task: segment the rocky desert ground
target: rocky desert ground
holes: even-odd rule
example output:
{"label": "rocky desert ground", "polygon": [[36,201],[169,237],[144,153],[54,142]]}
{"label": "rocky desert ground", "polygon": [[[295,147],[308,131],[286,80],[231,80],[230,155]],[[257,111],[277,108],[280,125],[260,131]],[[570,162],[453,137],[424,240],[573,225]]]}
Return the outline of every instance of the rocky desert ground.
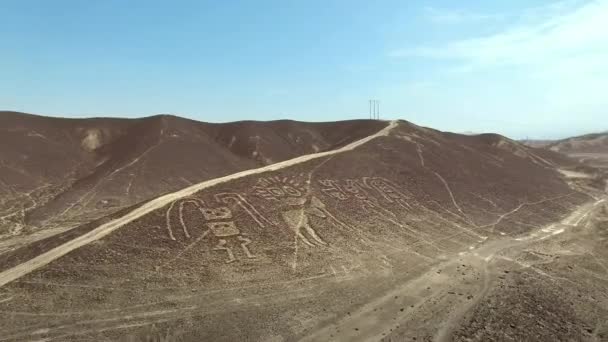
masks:
{"label": "rocky desert ground", "polygon": [[[219,147],[192,147],[197,161],[175,165],[163,160],[175,151],[145,148],[105,167],[98,187],[105,195],[122,198],[125,187],[112,176],[154,157],[131,177],[138,188],[152,187],[150,198],[135,197],[89,221],[59,230],[51,224],[11,231],[14,220],[5,219],[7,230],[0,259],[0,341],[604,341],[608,340],[608,199],[605,170],[573,160],[555,150],[531,148],[496,134],[467,136],[437,131],[400,120],[335,123],[328,126],[281,124],[282,139],[294,142],[289,153],[273,151],[274,142],[262,149],[253,138],[263,124],[256,125],[235,141],[253,141],[253,150],[236,150],[242,163],[212,176],[206,170],[198,180],[157,190],[157,179],[173,179],[208,169],[206,153]],[[94,138],[79,136],[74,154],[102,153]],[[233,132],[208,140],[230,150]],[[308,133],[321,138],[308,140],[301,149],[294,149],[303,129]],[[102,158],[83,171],[83,180],[98,174]],[[149,129],[165,139],[172,139],[162,125]],[[78,203],[58,200],[62,195],[49,195],[45,202]],[[148,182],[143,173],[160,175]]]}

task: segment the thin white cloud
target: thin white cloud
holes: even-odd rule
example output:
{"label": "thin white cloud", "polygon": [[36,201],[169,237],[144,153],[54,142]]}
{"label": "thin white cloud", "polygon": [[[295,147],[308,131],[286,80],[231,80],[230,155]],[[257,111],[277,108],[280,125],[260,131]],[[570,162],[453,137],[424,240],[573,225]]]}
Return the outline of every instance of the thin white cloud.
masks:
{"label": "thin white cloud", "polygon": [[435,8],[437,7],[428,6],[423,9],[425,18],[434,24],[453,24],[472,23],[481,21],[501,19],[504,16],[497,14],[492,14],[478,13],[457,9]]}
{"label": "thin white cloud", "polygon": [[[512,26],[492,35],[452,41],[440,46],[421,46],[393,51],[390,55],[396,57],[419,57],[452,61],[458,63],[460,70],[470,70],[506,66],[549,66],[567,63],[569,68],[582,68],[589,69],[587,62],[592,59],[595,66],[605,68],[608,64],[597,61],[608,60],[608,0],[597,0],[579,4],[572,9],[572,1],[562,2],[544,11],[534,9],[525,13],[528,18],[527,23]],[[530,13],[537,13],[538,20],[529,19]],[[575,62],[580,56],[580,63]],[[551,13],[550,17],[545,15]]]}

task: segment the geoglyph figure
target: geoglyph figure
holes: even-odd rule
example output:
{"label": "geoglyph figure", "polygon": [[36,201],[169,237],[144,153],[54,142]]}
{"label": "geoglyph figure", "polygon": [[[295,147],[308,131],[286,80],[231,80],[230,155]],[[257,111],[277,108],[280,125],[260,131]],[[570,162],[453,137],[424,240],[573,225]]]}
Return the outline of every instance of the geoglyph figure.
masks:
{"label": "geoglyph figure", "polygon": [[282,212],[282,218],[291,230],[293,230],[297,237],[301,239],[306,244],[310,246],[327,245],[311,226],[310,223],[310,217],[314,216],[325,219],[327,216],[324,210],[326,206],[316,197],[312,196],[309,201],[305,198],[292,198],[285,200],[289,204],[296,207]]}
{"label": "geoglyph figure", "polygon": [[218,244],[212,249],[218,251],[225,251],[228,256],[227,264],[237,260],[232,249],[228,243],[230,237],[236,237],[236,241],[240,246],[245,254],[249,258],[255,258],[247,246],[251,243],[251,240],[241,235],[241,233],[238,229],[233,221],[226,222],[217,222],[207,223],[207,225],[215,237],[219,238]]}
{"label": "geoglyph figure", "polygon": [[[213,237],[217,238],[217,243],[213,248],[214,251],[225,251],[227,255],[226,263],[230,263],[238,260],[235,256],[234,249],[240,247],[247,258],[255,258],[247,246],[252,242],[249,238],[245,237],[237,227],[236,223],[232,220],[233,216],[230,208],[224,206],[212,208],[207,207],[203,201],[198,199],[187,199],[180,202],[179,209],[179,219],[184,235],[187,239],[191,238],[188,228],[184,220],[183,213],[185,204],[191,204],[195,206],[202,215],[205,221],[206,230],[201,237],[205,238],[210,232]],[[175,201],[169,208],[166,214],[167,220],[167,227],[170,239],[176,240],[171,225],[171,211],[174,207]]]}

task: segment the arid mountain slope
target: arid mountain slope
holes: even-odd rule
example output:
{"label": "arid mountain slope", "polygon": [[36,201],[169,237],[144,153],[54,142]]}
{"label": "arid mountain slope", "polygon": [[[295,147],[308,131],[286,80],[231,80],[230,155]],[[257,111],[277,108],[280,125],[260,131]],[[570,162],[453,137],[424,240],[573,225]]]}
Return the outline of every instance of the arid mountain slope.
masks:
{"label": "arid mountain slope", "polygon": [[126,206],[202,181],[306,154],[338,147],[380,130],[386,123],[366,120],[329,123],[308,123],[289,121],[259,122],[241,122],[222,124],[204,123],[167,115],[162,115],[138,119],[60,119],[10,112],[0,112],[0,217],[0,235],[12,236],[48,228],[65,229],[106,215]]}
{"label": "arid mountain slope", "polygon": [[608,169],[608,132],[591,134],[556,141],[546,146],[547,149],[565,154],[586,164],[595,167],[606,169]]}
{"label": "arid mountain slope", "polygon": [[[401,339],[417,338],[424,340],[453,334],[452,324],[490,289],[488,264],[507,247],[551,238],[580,223],[597,204],[590,195],[571,189],[556,169],[561,157],[550,152],[543,154],[496,135],[467,136],[443,133],[399,120],[362,142],[329,152],[302,157],[256,170],[210,181],[127,208],[108,217],[0,256],[0,340],[22,341],[42,338],[47,341],[114,340],[148,340],[215,341],[256,340],[279,341],[379,340],[390,333]],[[571,328],[584,331],[582,323]],[[598,301],[598,314],[604,312]]]}
{"label": "arid mountain slope", "polygon": [[603,133],[599,133],[589,134],[581,136],[569,138],[553,142],[546,146],[551,150],[568,154],[577,153],[608,153],[608,131]]}

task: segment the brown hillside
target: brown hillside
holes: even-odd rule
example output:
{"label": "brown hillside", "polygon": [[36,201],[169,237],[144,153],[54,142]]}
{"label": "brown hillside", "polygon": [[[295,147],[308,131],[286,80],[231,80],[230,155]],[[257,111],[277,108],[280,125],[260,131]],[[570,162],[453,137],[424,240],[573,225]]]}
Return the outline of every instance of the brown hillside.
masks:
{"label": "brown hillside", "polygon": [[[0,302],[0,325],[2,338],[17,341],[37,339],[69,341],[89,340],[280,341],[378,340],[390,330],[429,340],[440,330],[441,322],[457,314],[449,308],[471,305],[488,287],[488,261],[503,257],[502,247],[521,248],[559,234],[583,219],[583,215],[567,218],[572,210],[593,199],[588,195],[571,189],[546,157],[499,136],[465,136],[443,133],[399,120],[364,142],[318,156],[301,158],[201,184],[142,203],[95,222],[1,255],[0,285],[5,301]],[[252,150],[235,142],[252,136],[256,123],[233,123],[234,130],[247,131],[230,145],[234,131],[213,130],[242,161]],[[311,150],[313,141],[319,150],[346,144],[345,136],[327,128],[315,130],[306,144]],[[277,122],[268,124],[276,134],[264,133],[265,139],[290,139],[283,129],[295,123]],[[263,158],[272,158],[262,142],[257,146]],[[303,140],[312,125],[295,130]],[[273,158],[287,155],[282,149]],[[563,219],[564,224],[548,225]]]}
{"label": "brown hillside", "polygon": [[[321,124],[289,121],[265,122],[242,122],[222,124],[204,123],[168,115],[162,115],[138,119],[115,119],[109,118],[75,119],[52,118],[13,112],[0,112],[0,214],[0,235],[9,238],[43,230],[49,233],[63,230],[108,214],[126,206],[205,180],[314,152],[331,149],[373,133],[383,127],[385,123],[366,120]],[[0,241],[0,247],[8,243]]]}

